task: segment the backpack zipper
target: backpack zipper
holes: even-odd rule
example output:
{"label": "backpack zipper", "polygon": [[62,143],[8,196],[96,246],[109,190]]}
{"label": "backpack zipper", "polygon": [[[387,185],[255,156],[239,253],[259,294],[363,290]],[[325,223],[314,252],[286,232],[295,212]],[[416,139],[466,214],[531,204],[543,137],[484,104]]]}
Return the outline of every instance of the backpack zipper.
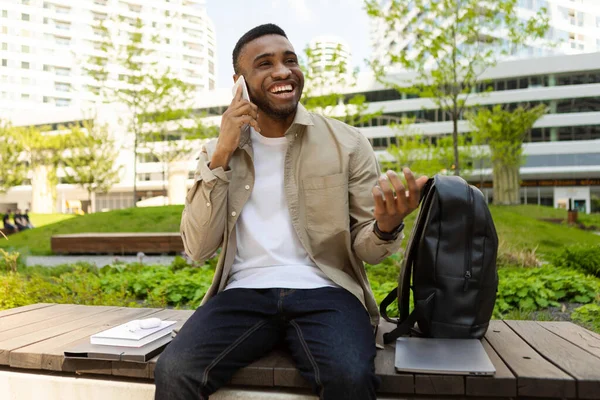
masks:
{"label": "backpack zipper", "polygon": [[468,291],[469,281],[472,277],[471,252],[471,247],[473,232],[474,213],[473,204],[473,192],[469,185],[467,184],[469,211],[469,215],[470,219],[467,222],[466,243],[465,264],[464,282],[463,287],[463,291]]}

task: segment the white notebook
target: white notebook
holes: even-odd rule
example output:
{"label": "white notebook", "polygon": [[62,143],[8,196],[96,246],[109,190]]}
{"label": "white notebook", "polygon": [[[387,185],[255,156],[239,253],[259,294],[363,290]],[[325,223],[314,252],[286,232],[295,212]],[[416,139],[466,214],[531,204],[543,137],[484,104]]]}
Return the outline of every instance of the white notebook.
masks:
{"label": "white notebook", "polygon": [[141,347],[172,333],[172,327],[177,321],[161,321],[160,326],[148,329],[143,329],[139,327],[137,319],[129,322],[95,334],[90,337],[90,344],[131,347]]}

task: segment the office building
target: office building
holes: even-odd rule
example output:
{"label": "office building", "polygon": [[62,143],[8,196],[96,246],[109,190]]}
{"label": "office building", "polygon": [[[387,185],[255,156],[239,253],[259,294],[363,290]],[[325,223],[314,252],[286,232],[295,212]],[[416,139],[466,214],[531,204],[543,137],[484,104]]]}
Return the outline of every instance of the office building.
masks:
{"label": "office building", "polygon": [[[143,26],[144,47],[154,51],[153,56],[142,61],[148,63],[157,61],[157,69],[171,68],[173,75],[194,86],[199,91],[214,89],[216,80],[216,42],[214,25],[206,13],[205,0],[1,0],[0,5],[0,113],[23,109],[52,109],[56,107],[83,108],[96,100],[97,84],[87,73],[89,57],[103,57],[102,44],[106,37],[104,32],[97,28],[101,22],[110,28],[111,38],[117,46],[126,44],[139,19]],[[113,65],[108,65],[110,84],[119,84],[126,72]],[[158,32],[158,42],[154,43],[149,39]]]}

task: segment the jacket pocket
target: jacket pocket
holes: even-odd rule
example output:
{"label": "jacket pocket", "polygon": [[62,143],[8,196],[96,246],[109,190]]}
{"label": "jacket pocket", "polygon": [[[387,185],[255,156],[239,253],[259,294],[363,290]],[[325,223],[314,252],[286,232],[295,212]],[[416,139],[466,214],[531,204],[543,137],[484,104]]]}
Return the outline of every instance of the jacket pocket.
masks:
{"label": "jacket pocket", "polygon": [[303,183],[305,206],[306,210],[305,215],[307,229],[312,231],[331,234],[348,229],[349,223],[348,200],[348,179],[345,173],[330,175],[304,178]]}

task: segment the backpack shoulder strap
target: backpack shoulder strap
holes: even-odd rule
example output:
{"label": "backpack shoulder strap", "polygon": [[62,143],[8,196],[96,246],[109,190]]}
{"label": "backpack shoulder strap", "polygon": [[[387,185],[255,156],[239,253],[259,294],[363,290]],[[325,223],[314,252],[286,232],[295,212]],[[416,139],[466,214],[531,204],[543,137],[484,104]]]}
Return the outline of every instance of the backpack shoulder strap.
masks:
{"label": "backpack shoulder strap", "polygon": [[[424,212],[422,206],[417,217],[411,233],[403,261],[399,278],[399,286],[390,292],[382,301],[380,305],[380,314],[386,321],[402,325],[409,319],[410,284],[414,262],[414,257],[420,238],[423,228],[422,226],[424,222],[420,221],[427,215],[426,209]],[[434,185],[434,178],[430,178],[425,185],[421,192],[420,202],[423,204],[428,203],[424,200],[430,197],[429,195]],[[400,316],[399,320],[392,319],[387,314],[387,307],[398,298],[398,307],[400,312]],[[414,320],[408,329],[407,334],[416,320]],[[397,336],[402,336],[402,332]]]}

